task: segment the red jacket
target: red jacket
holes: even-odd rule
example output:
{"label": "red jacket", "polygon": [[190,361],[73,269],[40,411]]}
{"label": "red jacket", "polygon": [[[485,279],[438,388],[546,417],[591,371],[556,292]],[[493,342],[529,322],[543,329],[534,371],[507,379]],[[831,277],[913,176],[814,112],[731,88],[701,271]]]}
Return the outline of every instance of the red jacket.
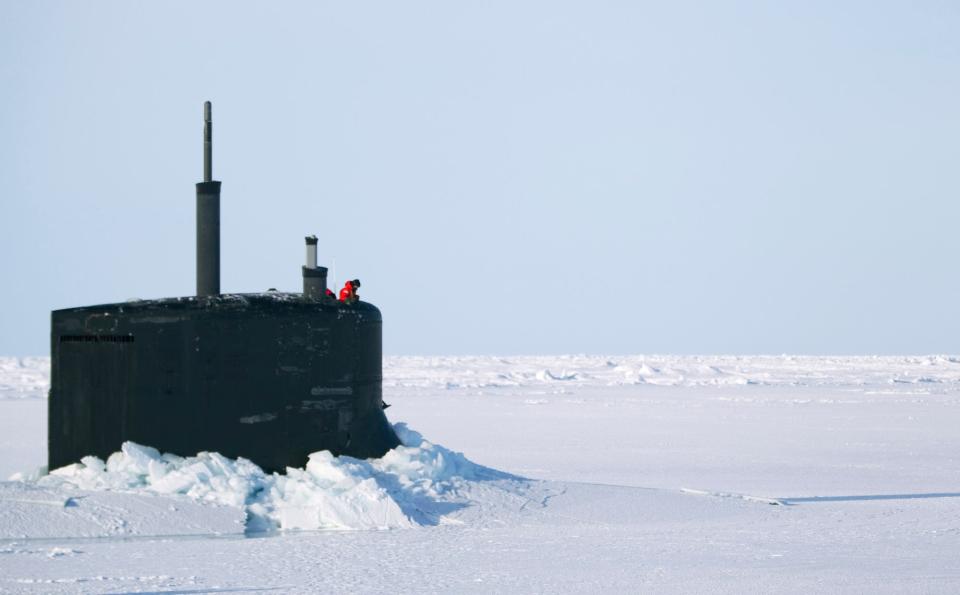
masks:
{"label": "red jacket", "polygon": [[347,281],[344,287],[340,290],[339,300],[342,302],[346,302],[348,303],[356,300],[358,297],[354,288],[351,281]]}

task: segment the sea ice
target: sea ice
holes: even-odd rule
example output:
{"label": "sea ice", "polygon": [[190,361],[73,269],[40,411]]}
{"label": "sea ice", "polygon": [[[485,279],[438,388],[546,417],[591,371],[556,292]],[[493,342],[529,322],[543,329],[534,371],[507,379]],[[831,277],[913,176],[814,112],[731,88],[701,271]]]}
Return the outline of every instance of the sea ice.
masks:
{"label": "sea ice", "polygon": [[40,488],[73,489],[96,491],[143,492],[184,495],[196,501],[244,508],[248,517],[247,532],[280,529],[398,529],[438,523],[437,503],[469,503],[470,482],[498,479],[512,479],[510,475],[473,463],[461,454],[431,443],[402,423],[394,426],[403,444],[378,459],[362,460],[344,456],[335,458],[328,450],[312,453],[304,469],[288,468],[285,474],[268,474],[245,458],[231,459],[217,453],[203,452],[189,458],[161,453],[152,447],[126,442],[105,461],[93,456],[84,457],[81,462],[57,469],[33,481]]}

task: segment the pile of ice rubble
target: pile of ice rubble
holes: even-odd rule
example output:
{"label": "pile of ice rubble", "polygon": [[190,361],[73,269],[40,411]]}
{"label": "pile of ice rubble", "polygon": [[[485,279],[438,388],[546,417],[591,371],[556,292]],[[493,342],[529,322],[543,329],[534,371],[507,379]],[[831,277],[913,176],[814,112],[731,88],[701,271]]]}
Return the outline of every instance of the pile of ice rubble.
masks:
{"label": "pile of ice rubble", "polygon": [[185,495],[193,500],[242,508],[247,512],[247,532],[296,529],[393,529],[445,523],[444,513],[469,504],[471,485],[481,481],[520,482],[519,478],[473,463],[461,454],[431,443],[401,423],[394,426],[403,444],[378,459],[361,460],[349,457],[335,457],[327,451],[313,453],[304,469],[288,468],[285,474],[268,474],[246,458],[231,459],[216,453],[205,452],[186,458],[159,452],[153,448],[127,442],[105,462],[93,456],[28,481],[47,488]]}

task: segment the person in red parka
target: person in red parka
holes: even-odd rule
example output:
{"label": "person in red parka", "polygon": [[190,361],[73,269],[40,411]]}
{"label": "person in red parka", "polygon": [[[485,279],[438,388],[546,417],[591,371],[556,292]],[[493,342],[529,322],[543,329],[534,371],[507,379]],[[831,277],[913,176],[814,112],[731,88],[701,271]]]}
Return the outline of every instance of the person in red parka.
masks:
{"label": "person in red parka", "polygon": [[356,290],[361,286],[359,279],[354,279],[346,282],[340,293],[339,300],[344,303],[351,304],[358,301],[359,297]]}

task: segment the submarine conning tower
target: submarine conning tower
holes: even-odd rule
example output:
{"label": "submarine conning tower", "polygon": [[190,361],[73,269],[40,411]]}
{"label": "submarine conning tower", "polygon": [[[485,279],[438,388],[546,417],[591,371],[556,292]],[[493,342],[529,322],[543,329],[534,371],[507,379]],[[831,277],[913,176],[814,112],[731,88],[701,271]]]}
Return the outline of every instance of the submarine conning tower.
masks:
{"label": "submarine conning tower", "polygon": [[204,103],[203,181],[196,184],[196,295],[61,309],[51,313],[51,381],[48,422],[49,468],[58,468],[92,454],[103,459],[119,449],[124,441],[133,441],[185,457],[205,450],[250,459],[269,472],[304,465],[310,453],[322,450],[361,458],[378,457],[400,443],[382,410],[382,318],[379,309],[367,302],[341,303],[327,293],[327,269],[318,265],[318,238],[306,236],[306,262],[301,268],[302,292],[220,293],[220,182],[212,180],[212,105]]}

